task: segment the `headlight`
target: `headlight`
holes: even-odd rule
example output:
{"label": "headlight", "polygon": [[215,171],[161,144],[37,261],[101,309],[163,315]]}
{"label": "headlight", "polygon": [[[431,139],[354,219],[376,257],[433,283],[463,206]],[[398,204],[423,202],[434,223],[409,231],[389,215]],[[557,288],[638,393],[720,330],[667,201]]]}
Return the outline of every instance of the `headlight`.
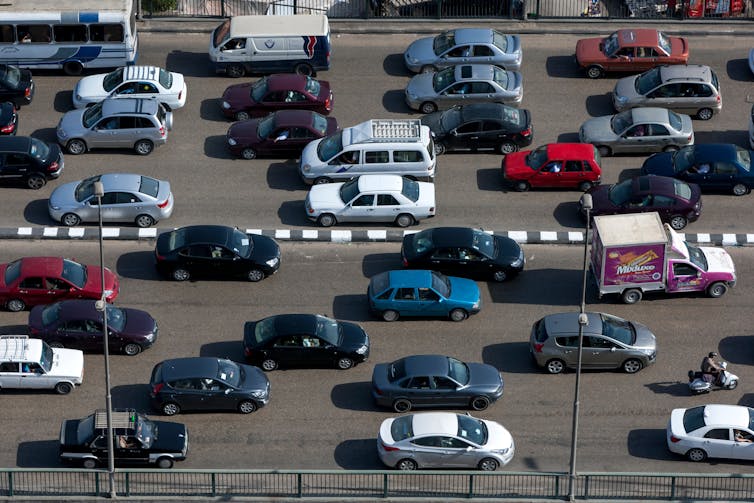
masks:
{"label": "headlight", "polygon": [[511,449],[507,448],[503,448],[505,449],[500,449],[492,450],[489,452],[500,455],[504,455]]}
{"label": "headlight", "polygon": [[81,95],[77,94],[76,95],[76,100],[80,101],[81,99]]}
{"label": "headlight", "polygon": [[229,137],[227,141],[229,145],[234,146],[237,144],[237,141],[231,137]]}
{"label": "headlight", "polygon": [[362,355],[366,353],[368,349],[369,348],[365,345],[361,345],[356,351],[356,353]]}
{"label": "headlight", "polygon": [[65,131],[61,128],[58,128],[57,131],[57,136],[61,138],[65,138],[68,136]]}
{"label": "headlight", "polygon": [[230,105],[227,101],[223,101],[221,105],[222,108],[225,109],[230,109],[231,106]]}
{"label": "headlight", "polygon": [[302,171],[306,173],[308,173],[311,169],[311,165],[307,164],[304,164],[302,167]]}
{"label": "headlight", "polygon": [[478,301],[473,304],[472,309],[479,309],[480,305],[480,301]]}
{"label": "headlight", "polygon": [[267,395],[267,392],[263,390],[259,390],[251,393],[251,396],[255,398],[262,399]]}
{"label": "headlight", "polygon": [[265,263],[270,267],[275,267],[279,263],[279,259],[278,257],[267,260]]}
{"label": "headlight", "polygon": [[615,96],[615,99],[616,103],[623,105],[625,105],[628,101],[628,97],[624,96]]}
{"label": "headlight", "polygon": [[523,259],[520,257],[511,262],[511,267],[512,267],[516,268],[521,266],[523,262]]}
{"label": "headlight", "polygon": [[150,341],[148,342],[153,342],[155,338],[155,334],[154,333],[150,333],[145,336],[145,340]]}

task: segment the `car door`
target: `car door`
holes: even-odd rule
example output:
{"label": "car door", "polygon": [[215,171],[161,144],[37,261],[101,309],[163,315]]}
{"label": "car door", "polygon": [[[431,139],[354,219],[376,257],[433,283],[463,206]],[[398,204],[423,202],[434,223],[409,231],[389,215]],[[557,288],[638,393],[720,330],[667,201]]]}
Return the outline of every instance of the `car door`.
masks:
{"label": "car door", "polygon": [[330,344],[318,337],[310,334],[303,334],[301,337],[303,363],[308,363],[314,365],[329,365],[333,360],[336,349]]}
{"label": "car door", "polygon": [[[117,193],[113,191],[109,191],[104,193],[101,198],[101,208],[103,221],[118,221],[114,217],[118,214],[117,205]],[[91,199],[90,204],[99,211],[98,205],[100,202],[96,197]]]}
{"label": "car door", "polygon": [[564,361],[567,367],[574,368],[577,366],[579,338],[578,335],[565,335],[556,337],[555,339],[558,355],[556,356]]}
{"label": "car door", "polygon": [[434,249],[428,259],[429,263],[429,267],[433,270],[439,271],[449,275],[460,275],[458,264],[458,249],[455,247],[443,247]]}
{"label": "car door", "polygon": [[503,141],[512,140],[515,142],[513,135],[508,129],[506,124],[497,120],[487,119],[482,122],[482,128],[477,145],[477,149],[496,149]]}
{"label": "car door", "polygon": [[738,181],[739,168],[734,164],[727,161],[718,160],[713,162],[711,168],[707,174],[703,185],[705,189],[711,189],[717,191],[729,191]]}
{"label": "car door", "polygon": [[201,386],[200,395],[202,395],[201,408],[207,410],[220,410],[235,409],[235,397],[231,396],[233,390],[226,384],[216,379],[210,378],[199,379]]}
{"label": "car door", "polygon": [[562,180],[566,187],[577,187],[584,181],[591,181],[593,177],[591,166],[588,161],[580,160],[568,160],[564,162],[564,167],[562,173]]}
{"label": "car door", "polygon": [[159,90],[156,85],[150,82],[146,81],[140,81],[134,83],[134,97],[143,98],[159,98],[160,94]]}
{"label": "car door", "polygon": [[731,453],[729,457],[735,459],[750,460],[754,460],[754,432],[750,429],[741,427],[733,430]]}
{"label": "car door", "polygon": [[508,101],[507,91],[503,92],[497,90],[491,83],[484,81],[475,81],[471,83],[471,93],[468,100],[472,103],[486,103],[493,102],[503,103]]}
{"label": "car door", "polygon": [[27,154],[21,153],[9,153],[5,155],[5,160],[3,168],[3,176],[9,178],[22,178],[35,171],[36,166],[35,165]]}
{"label": "car door", "polygon": [[110,94],[110,96],[119,97],[138,97],[134,96],[137,92],[137,87],[139,85],[135,82],[124,82],[115,88]]}
{"label": "car door", "polygon": [[484,260],[484,256],[472,248],[466,247],[458,247],[458,255],[457,270],[459,275],[466,277],[477,277],[488,271],[487,270],[487,264]]}
{"label": "car door", "polygon": [[393,300],[390,306],[394,310],[398,311],[401,316],[421,316],[422,314],[416,288],[412,287],[395,288]]}
{"label": "car door", "polygon": [[414,214],[411,208],[407,207],[398,200],[394,194],[390,193],[378,193],[376,196],[376,201],[374,218],[377,220],[387,222],[393,222],[399,214],[404,213]]}
{"label": "car door", "polygon": [[306,363],[306,353],[303,346],[303,337],[299,334],[278,335],[268,346],[268,353],[271,358],[284,365],[289,365],[298,366]]}
{"label": "car door", "polygon": [[19,382],[18,388],[35,389],[49,389],[54,387],[58,381],[58,377],[49,377],[38,362],[22,362],[20,367]]}
{"label": "car door", "polygon": [[471,50],[471,54],[470,61],[475,64],[481,63],[482,64],[494,64],[494,59],[495,53],[491,47],[485,44],[473,44]]}
{"label": "car door", "polygon": [[733,443],[731,436],[732,433],[730,428],[712,428],[707,431],[701,440],[701,446],[710,458],[728,458],[732,455]]}
{"label": "car door", "polygon": [[124,146],[123,139],[121,132],[120,117],[106,117],[102,119],[90,129],[85,139],[90,148],[118,148]]}
{"label": "car door", "polygon": [[406,394],[413,404],[419,406],[433,405],[436,396],[432,385],[430,376],[424,375],[411,376],[405,386]]}
{"label": "car door", "polygon": [[418,305],[417,307],[423,315],[432,316],[446,316],[451,308],[448,304],[447,299],[443,298],[440,294],[433,289],[428,287],[421,287],[417,289],[418,291]]}
{"label": "car door", "polygon": [[610,57],[604,60],[604,66],[607,71],[625,71],[633,67],[635,52],[635,47],[621,47]]}
{"label": "car door", "polygon": [[582,355],[582,367],[587,368],[603,369],[606,368],[617,368],[622,362],[623,354],[620,347],[612,341],[599,335],[590,335],[584,337]]}
{"label": "car door", "polygon": [[647,98],[645,102],[640,105],[644,106],[659,107],[672,109],[678,111],[683,104],[680,97],[680,84],[674,83],[669,83],[660,86],[647,94]]}
{"label": "car door", "polygon": [[442,104],[441,108],[450,108],[454,106],[473,102],[471,91],[471,83],[467,81],[462,81],[450,85],[438,94],[438,101]]}
{"label": "car door", "polygon": [[472,50],[471,45],[466,44],[462,45],[457,45],[450,49],[440,56],[439,61],[439,66],[452,66],[463,63],[468,63],[472,54]]}
{"label": "car door", "polygon": [[123,435],[116,435],[115,442],[115,447],[114,451],[116,460],[126,464],[135,463],[146,463],[149,459],[149,451],[142,444],[138,437],[132,434],[127,434]]}
{"label": "car door", "polygon": [[290,105],[286,105],[285,101],[284,101],[287,96],[287,91],[268,91],[268,93],[261,99],[259,103],[252,103],[250,107],[250,111],[253,116],[263,116],[273,111],[292,108]]}
{"label": "car door", "polygon": [[563,175],[563,161],[559,160],[549,160],[541,167],[537,173],[528,180],[532,187],[563,187],[567,186],[566,180]]}
{"label": "car door", "polygon": [[275,153],[279,155],[299,155],[305,146],[307,144],[315,138],[313,133],[308,129],[304,127],[277,127],[269,136],[260,143],[258,149],[260,153]]}
{"label": "car door", "polygon": [[372,220],[376,218],[375,207],[375,194],[360,194],[345,206],[338,217],[338,221],[353,221],[360,222]]}
{"label": "car door", "polygon": [[442,450],[441,465],[446,468],[467,468],[472,467],[476,468],[478,464],[480,454],[478,448],[460,438],[448,436],[442,436],[440,439],[440,445]]}
{"label": "car door", "polygon": [[32,383],[27,383],[25,379],[22,379],[22,374],[20,371],[20,362],[4,362],[0,363],[0,389],[6,388],[7,389],[28,387]]}
{"label": "car door", "polygon": [[658,65],[658,52],[654,47],[648,46],[636,48],[632,67],[637,73],[651,69]]}
{"label": "car door", "polygon": [[210,244],[196,244],[184,248],[178,253],[180,262],[182,266],[189,270],[192,275],[207,275],[212,273]]}
{"label": "car door", "polygon": [[90,349],[91,340],[87,332],[86,320],[76,319],[67,320],[58,325],[46,340],[48,343],[53,344],[57,341],[61,342],[65,347],[86,350]]}
{"label": "car door", "polygon": [[[646,211],[656,211],[664,221],[668,221],[677,212],[676,205],[676,200],[672,197],[659,194],[653,194],[651,197],[651,203],[646,207]],[[685,211],[681,212],[685,214]]]}
{"label": "car door", "polygon": [[454,130],[446,137],[450,148],[456,150],[475,150],[479,147],[482,123],[479,121],[473,121],[463,124]]}
{"label": "car door", "polygon": [[435,406],[454,407],[464,407],[469,406],[470,398],[467,394],[460,391],[458,383],[445,376],[430,376],[430,385],[434,392],[433,402]]}
{"label": "car door", "polygon": [[699,290],[702,282],[701,276],[701,272],[692,265],[685,262],[676,262],[672,261],[668,264],[673,274],[668,279],[668,291],[672,292],[693,291]]}
{"label": "car door", "polygon": [[188,378],[177,379],[168,383],[169,391],[166,395],[162,397],[163,401],[175,401],[183,410],[195,410],[203,408],[204,395],[202,393],[201,378]]}
{"label": "car door", "polygon": [[634,153],[647,151],[647,145],[652,143],[652,139],[648,134],[648,126],[645,124],[634,124],[623,132],[616,142],[613,151],[616,153]]}
{"label": "car door", "polygon": [[48,293],[43,276],[27,276],[19,281],[16,288],[16,292],[11,293],[11,296],[18,296],[25,302],[27,306],[32,306],[40,304],[45,304],[54,300],[54,297]]}
{"label": "car door", "polygon": [[445,450],[440,436],[433,435],[412,439],[411,444],[414,450],[414,458],[420,467],[430,469],[443,467],[445,462],[444,458],[445,454]]}
{"label": "car door", "polygon": [[137,216],[146,212],[144,203],[138,195],[130,192],[118,191],[112,193],[114,196],[112,203],[107,208],[103,207],[103,218],[106,213],[110,221],[125,222],[129,222],[134,221]]}
{"label": "car door", "polygon": [[210,245],[210,257],[208,261],[212,277],[221,277],[245,275],[248,271],[249,267],[249,263],[233,251],[221,245]]}
{"label": "car door", "polygon": [[73,286],[62,279],[49,276],[45,278],[45,283],[47,291],[47,303],[51,303],[68,297],[73,290]]}

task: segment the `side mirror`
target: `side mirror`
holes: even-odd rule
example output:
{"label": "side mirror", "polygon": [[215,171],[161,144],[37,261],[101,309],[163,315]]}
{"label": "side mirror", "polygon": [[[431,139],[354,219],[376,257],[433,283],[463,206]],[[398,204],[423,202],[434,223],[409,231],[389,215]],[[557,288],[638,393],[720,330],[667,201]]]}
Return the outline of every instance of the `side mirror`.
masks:
{"label": "side mirror", "polygon": [[470,452],[474,449],[470,446],[469,445],[466,449],[467,452]]}
{"label": "side mirror", "polygon": [[231,390],[230,388],[227,388],[224,393],[227,395],[228,394],[232,391]]}
{"label": "side mirror", "polygon": [[452,129],[454,130],[451,130],[449,134],[455,136],[457,136],[458,132],[457,133],[457,129]]}

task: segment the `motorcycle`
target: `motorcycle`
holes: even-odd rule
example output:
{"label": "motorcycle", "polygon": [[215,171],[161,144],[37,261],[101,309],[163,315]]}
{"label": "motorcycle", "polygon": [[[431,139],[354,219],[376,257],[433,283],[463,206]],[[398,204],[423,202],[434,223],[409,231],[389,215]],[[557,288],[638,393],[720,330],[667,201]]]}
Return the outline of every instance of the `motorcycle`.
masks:
{"label": "motorcycle", "polygon": [[722,369],[716,378],[712,374],[691,370],[688,373],[689,380],[688,385],[691,392],[696,395],[711,392],[714,386],[717,389],[725,389],[732,390],[737,387],[739,378],[727,370],[727,362],[723,362],[719,365]]}

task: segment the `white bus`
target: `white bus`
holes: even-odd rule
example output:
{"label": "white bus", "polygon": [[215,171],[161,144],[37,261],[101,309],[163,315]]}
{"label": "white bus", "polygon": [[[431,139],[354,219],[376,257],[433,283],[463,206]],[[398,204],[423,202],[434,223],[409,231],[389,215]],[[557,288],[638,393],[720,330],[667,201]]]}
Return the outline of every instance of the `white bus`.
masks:
{"label": "white bus", "polygon": [[79,75],[84,68],[109,68],[135,64],[138,44],[135,23],[134,0],[12,0],[0,2],[0,62],[26,68],[47,69],[63,69],[68,75]]}

